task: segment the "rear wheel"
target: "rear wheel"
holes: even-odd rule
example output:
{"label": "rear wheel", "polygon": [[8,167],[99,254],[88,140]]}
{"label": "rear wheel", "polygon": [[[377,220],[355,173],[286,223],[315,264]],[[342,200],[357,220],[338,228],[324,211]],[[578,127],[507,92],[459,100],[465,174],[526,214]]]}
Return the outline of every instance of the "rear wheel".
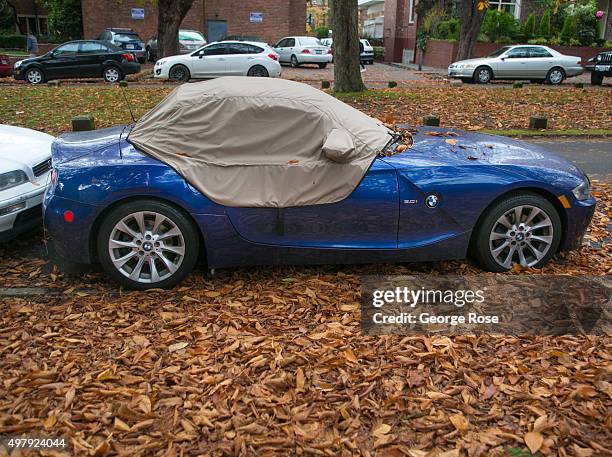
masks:
{"label": "rear wheel", "polygon": [[595,85],[598,86],[602,85],[604,77],[602,74],[594,72],[591,72],[591,77],[590,75],[591,81],[591,85]]}
{"label": "rear wheel", "polygon": [[166,288],[174,286],[184,279],[193,269],[198,258],[199,246],[199,238],[190,220],[182,213],[172,206],[165,203],[152,200],[141,200],[124,204],[113,209],[103,220],[97,238],[97,251],[100,262],[107,273],[117,281],[130,288],[140,290],[152,288]]}
{"label": "rear wheel", "polygon": [[548,84],[555,85],[560,85],[563,81],[565,78],[565,74],[562,68],[558,67],[555,67],[550,70],[549,71],[546,77],[546,81]]}
{"label": "rear wheel", "polygon": [[292,55],[290,59],[291,66],[294,68],[296,68],[300,65],[296,56],[294,55]]}
{"label": "rear wheel", "polygon": [[248,70],[247,75],[247,76],[258,77],[268,77],[269,75],[268,71],[267,70],[264,66],[260,65],[255,65]]}
{"label": "rear wheel", "polygon": [[190,80],[190,73],[187,67],[179,64],[172,67],[169,72],[169,77],[171,80],[184,82]]}
{"label": "rear wheel", "polygon": [[119,82],[122,78],[121,72],[117,67],[113,66],[109,66],[103,69],[103,77],[106,82],[111,83],[115,83]]}
{"label": "rear wheel", "polygon": [[482,66],[477,68],[474,73],[474,78],[473,78],[476,83],[483,84],[487,84],[492,80],[493,76],[493,74],[490,68]]}
{"label": "rear wheel", "polygon": [[542,268],[557,251],[561,237],[561,223],[559,215],[554,206],[546,199],[538,195],[526,193],[507,197],[488,210],[476,229],[472,247],[473,254],[477,261],[486,271],[501,272],[509,270],[516,263],[533,268]]}
{"label": "rear wheel", "polygon": [[33,84],[39,84],[44,83],[45,79],[45,77],[42,71],[38,68],[31,68],[26,71],[25,77],[27,82]]}

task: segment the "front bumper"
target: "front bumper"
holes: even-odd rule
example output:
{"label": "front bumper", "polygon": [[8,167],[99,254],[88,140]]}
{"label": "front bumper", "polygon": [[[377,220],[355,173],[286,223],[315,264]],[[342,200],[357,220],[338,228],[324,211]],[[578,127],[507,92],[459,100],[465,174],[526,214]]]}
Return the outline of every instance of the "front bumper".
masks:
{"label": "front bumper", "polygon": [[25,80],[25,71],[23,71],[22,67],[15,67],[12,72],[14,80]]}
{"label": "front bumper", "polygon": [[0,243],[9,240],[20,234],[30,230],[41,224],[42,214],[42,205],[44,191],[44,187],[0,202],[0,213],[4,209],[15,208],[15,210],[0,216]]}
{"label": "front bumper", "polygon": [[585,66],[585,71],[599,73],[603,74],[605,76],[612,76],[612,64],[598,64],[592,63],[594,64],[589,64]]}
{"label": "front bumper", "polygon": [[454,78],[469,78],[473,77],[473,74],[475,70],[475,68],[450,68],[449,66],[448,71],[448,76]]}
{"label": "front bumper", "polygon": [[580,247],[584,236],[586,232],[594,214],[596,205],[596,200],[592,197],[583,201],[578,201],[574,200],[571,207],[566,210],[567,222],[567,227],[565,232],[565,236],[560,247],[560,251],[568,251],[576,249]]}

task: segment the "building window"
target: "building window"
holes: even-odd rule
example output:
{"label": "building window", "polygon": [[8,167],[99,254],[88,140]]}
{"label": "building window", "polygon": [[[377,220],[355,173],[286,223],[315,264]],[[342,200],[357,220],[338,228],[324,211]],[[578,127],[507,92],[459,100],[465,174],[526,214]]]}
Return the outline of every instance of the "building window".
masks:
{"label": "building window", "polygon": [[[48,35],[49,33],[48,23],[47,16],[20,15],[18,15],[18,19],[20,24],[22,28],[26,34],[43,35]],[[19,29],[16,30],[19,32]]]}
{"label": "building window", "polygon": [[415,0],[409,0],[409,7],[408,20],[409,24],[413,24],[414,23],[415,9]]}
{"label": "building window", "polygon": [[520,19],[520,0],[491,0],[489,4],[490,4],[490,9],[496,9],[501,11],[505,11],[513,15],[516,19]]}

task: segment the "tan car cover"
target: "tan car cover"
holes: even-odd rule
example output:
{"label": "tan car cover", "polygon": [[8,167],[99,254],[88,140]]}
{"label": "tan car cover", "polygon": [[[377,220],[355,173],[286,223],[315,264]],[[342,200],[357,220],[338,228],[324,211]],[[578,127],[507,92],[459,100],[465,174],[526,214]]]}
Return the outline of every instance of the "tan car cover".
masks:
{"label": "tan car cover", "polygon": [[138,121],[127,138],[137,148],[170,166],[207,197],[220,204],[233,207],[286,207],[332,203],[346,198],[358,185],[378,153],[391,138],[390,131],[379,122],[333,97],[309,85],[281,79],[242,77],[224,77],[208,81],[181,85]]}

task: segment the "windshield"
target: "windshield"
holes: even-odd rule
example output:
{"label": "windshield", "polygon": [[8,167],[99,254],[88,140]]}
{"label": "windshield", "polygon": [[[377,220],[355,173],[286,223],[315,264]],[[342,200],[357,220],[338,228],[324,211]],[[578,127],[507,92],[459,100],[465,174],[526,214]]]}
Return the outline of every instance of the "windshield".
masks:
{"label": "windshield", "polygon": [[139,36],[136,34],[119,33],[115,35],[115,40],[121,42],[137,41],[141,41]]}
{"label": "windshield", "polygon": [[311,45],[322,46],[323,44],[317,38],[313,37],[301,37],[300,36],[299,41],[301,45]]}
{"label": "windshield", "polygon": [[489,55],[488,57],[497,57],[509,50],[512,47],[507,46],[502,48],[501,48],[490,54]]}
{"label": "windshield", "polygon": [[183,30],[179,31],[179,40],[184,41],[205,41],[203,35],[196,31],[186,31]]}

